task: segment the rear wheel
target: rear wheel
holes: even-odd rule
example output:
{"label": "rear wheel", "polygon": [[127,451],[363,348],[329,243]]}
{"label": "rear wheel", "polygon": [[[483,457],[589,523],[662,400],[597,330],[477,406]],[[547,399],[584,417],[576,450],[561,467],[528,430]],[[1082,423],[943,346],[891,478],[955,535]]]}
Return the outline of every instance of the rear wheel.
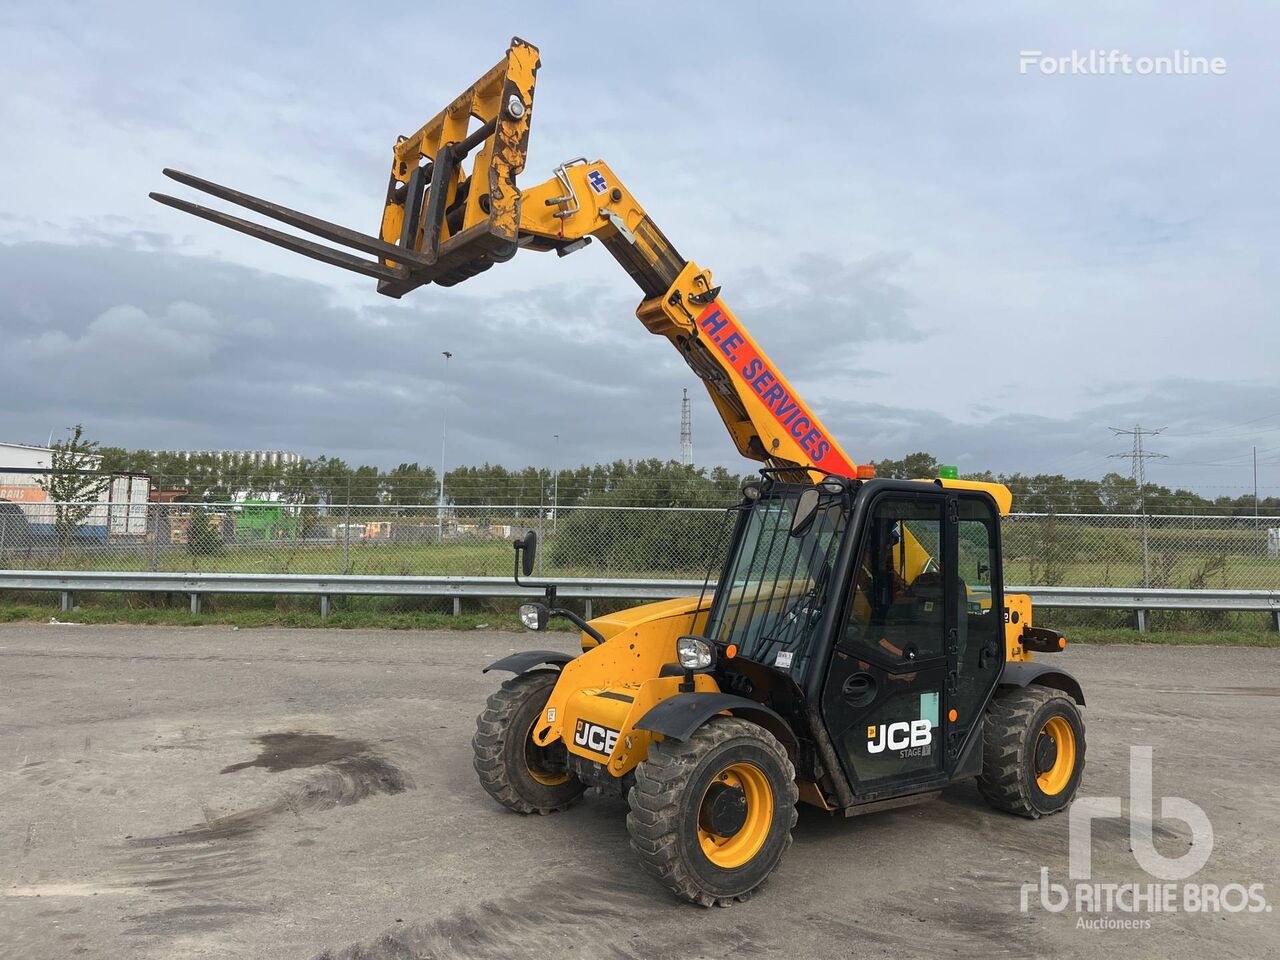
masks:
{"label": "rear wheel", "polygon": [[790,845],[798,797],[792,764],[777,738],[757,725],[737,718],[715,717],[684,742],[668,738],[650,745],[647,759],[636,768],[636,782],[628,794],[630,811],[627,822],[632,845],[646,870],[679,897],[707,907],[746,899],[773,871]]}
{"label": "rear wheel", "polygon": [[577,800],[585,790],[585,785],[568,772],[566,748],[561,740],[542,748],[534,742],[531,734],[560,675],[550,671],[534,671],[508,680],[488,698],[485,709],[477,719],[477,730],[473,738],[474,766],[484,789],[502,805],[516,812],[545,814],[565,809]]}
{"label": "rear wheel", "polygon": [[1085,752],[1084,723],[1076,703],[1064,692],[1034,685],[1002,691],[993,700],[986,715],[983,772],[978,779],[978,789],[993,807],[1030,818],[1056,813],[1068,806],[1078,790],[1084,768]]}

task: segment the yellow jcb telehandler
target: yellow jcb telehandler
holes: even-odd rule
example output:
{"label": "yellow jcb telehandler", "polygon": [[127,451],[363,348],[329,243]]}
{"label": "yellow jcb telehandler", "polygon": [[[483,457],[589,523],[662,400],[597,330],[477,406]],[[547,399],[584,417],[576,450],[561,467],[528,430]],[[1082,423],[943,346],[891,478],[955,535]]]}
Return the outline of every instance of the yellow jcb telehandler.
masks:
{"label": "yellow jcb telehandler", "polygon": [[[1065,647],[1062,635],[1033,626],[1030,599],[1003,591],[1000,520],[1012,501],[1004,485],[959,480],[953,467],[917,481],[877,479],[871,467],[854,463],[728,308],[709,271],[681,257],[613,171],[603,161],[568,160],[546,182],[522,191],[515,181],[525,162],[539,57],[537,49],[517,37],[501,61],[415,134],[397,140],[378,236],[362,234],[176,171],[164,172],[181,183],[342,245],[341,250],[169,196],[151,194],[163,203],[375,279],[380,293],[396,298],[424,284],[453,285],[527,249],[568,255],[598,239],[644,293],[637,315],[648,330],[669,340],[703,382],[741,454],[765,465],[732,509],[732,530],[719,576],[698,596],[648,604],[590,620],[556,606],[555,584],[520,612],[528,628],[543,629],[551,617],[569,618],[581,631],[581,654],[530,649],[487,667],[515,675],[491,695],[477,722],[473,758],[482,787],[504,807],[525,814],[563,811],[591,787],[626,798],[632,847],[646,870],[678,896],[705,906],[745,899],[768,877],[790,845],[798,801],[849,817],[930,799],[951,783],[972,777],[993,807],[1029,818],[1064,810],[1077,791],[1086,757],[1081,685],[1069,674],[1032,658]],[[516,577],[531,575],[537,540],[532,533],[516,543]]]}

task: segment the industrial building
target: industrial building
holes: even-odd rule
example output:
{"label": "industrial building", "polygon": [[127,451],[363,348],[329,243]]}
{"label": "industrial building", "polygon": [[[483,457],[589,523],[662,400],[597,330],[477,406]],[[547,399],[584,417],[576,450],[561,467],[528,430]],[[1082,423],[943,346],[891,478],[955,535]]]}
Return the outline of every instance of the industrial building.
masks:
{"label": "industrial building", "polygon": [[[53,535],[57,509],[42,484],[52,474],[53,448],[0,442],[0,502],[15,505],[4,509],[4,515],[17,517],[14,509],[24,517],[27,528],[24,532],[37,537]],[[147,531],[147,506],[150,481],[146,475],[113,475],[95,497],[97,503],[77,529],[76,537],[105,542],[110,539],[144,537]],[[86,457],[90,472],[101,465],[101,457]]]}
{"label": "industrial building", "polygon": [[203,457],[212,457],[224,462],[233,462],[257,467],[280,466],[293,466],[305,459],[298,452],[277,450],[152,450],[148,452],[158,456],[170,456],[187,460]]}

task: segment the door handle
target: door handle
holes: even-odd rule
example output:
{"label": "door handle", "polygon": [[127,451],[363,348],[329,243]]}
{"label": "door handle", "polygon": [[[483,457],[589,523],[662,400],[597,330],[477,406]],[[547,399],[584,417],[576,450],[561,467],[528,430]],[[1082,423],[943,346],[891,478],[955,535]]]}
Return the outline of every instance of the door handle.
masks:
{"label": "door handle", "polygon": [[863,672],[848,676],[842,685],[842,692],[845,699],[855,706],[860,706],[871,702],[875,698],[877,686],[875,679],[871,674]]}

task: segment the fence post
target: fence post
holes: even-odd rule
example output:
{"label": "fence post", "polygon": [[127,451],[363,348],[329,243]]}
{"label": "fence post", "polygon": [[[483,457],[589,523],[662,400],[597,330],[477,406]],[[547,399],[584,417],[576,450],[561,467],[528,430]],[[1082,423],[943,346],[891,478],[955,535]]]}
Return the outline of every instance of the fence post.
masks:
{"label": "fence post", "polygon": [[1141,520],[1143,578],[1142,587],[1150,587],[1149,537],[1148,519],[1144,511]]}
{"label": "fence post", "polygon": [[0,566],[4,566],[7,541],[7,516],[0,516]]}
{"label": "fence post", "polygon": [[593,601],[591,597],[587,597],[584,602],[585,618],[587,620],[593,619]]}
{"label": "fence post", "polygon": [[343,553],[343,571],[344,575],[350,574],[350,537],[351,515],[351,482],[348,478],[347,485],[347,492],[345,512]]}
{"label": "fence post", "polygon": [[149,506],[148,512],[149,516],[149,524],[151,532],[150,555],[150,572],[158,572],[158,547],[160,535],[160,516],[161,504],[157,503]]}
{"label": "fence post", "polygon": [[452,616],[458,616],[461,614],[461,600],[460,596],[454,596],[452,599]]}
{"label": "fence post", "polygon": [[327,621],[330,613],[330,596],[326,594],[322,594],[320,597],[320,616],[322,621]]}
{"label": "fence post", "polygon": [[543,559],[546,552],[545,545],[544,519],[545,511],[540,502],[539,510],[538,529],[538,539],[540,548],[537,552],[538,577],[543,577]]}
{"label": "fence post", "polygon": [[60,610],[65,613],[70,612],[74,609],[74,594],[70,591],[62,591],[60,599]]}
{"label": "fence post", "polygon": [[198,593],[190,593],[190,612],[194,615],[200,614],[201,610],[201,595]]}
{"label": "fence post", "polygon": [[1138,632],[1142,633],[1146,633],[1146,611],[1142,609],[1135,610],[1135,621]]}

